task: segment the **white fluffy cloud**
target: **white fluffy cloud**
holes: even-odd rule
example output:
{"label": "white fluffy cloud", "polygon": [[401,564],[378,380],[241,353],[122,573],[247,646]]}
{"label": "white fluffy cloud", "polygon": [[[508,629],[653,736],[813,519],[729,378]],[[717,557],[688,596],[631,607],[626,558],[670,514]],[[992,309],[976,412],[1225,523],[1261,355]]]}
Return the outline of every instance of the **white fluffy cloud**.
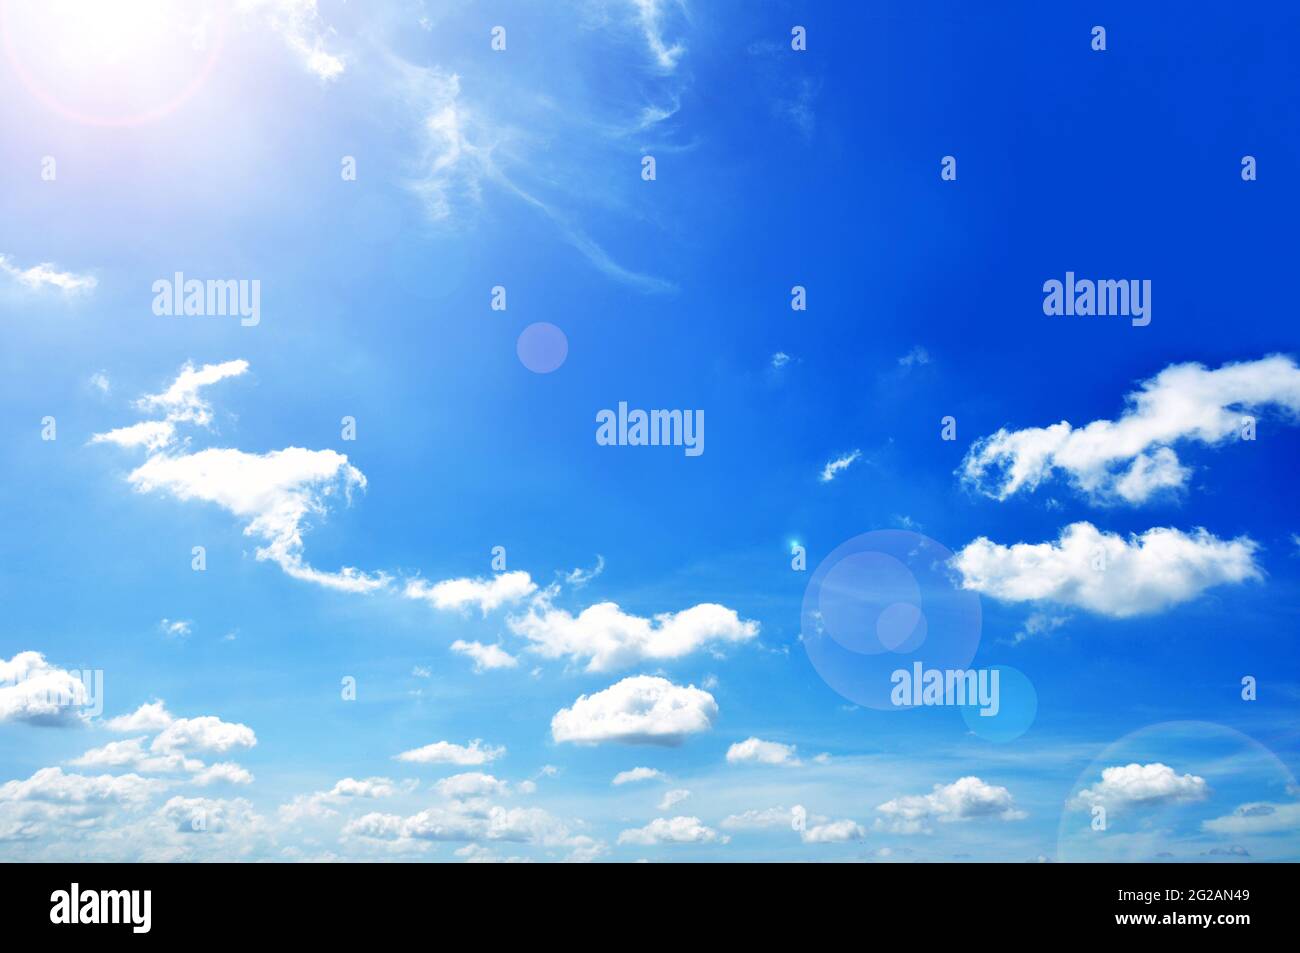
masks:
{"label": "white fluffy cloud", "polygon": [[171,724],[174,718],[166,709],[165,705],[161,700],[143,704],[130,714],[109,719],[106,723],[110,730],[124,733],[135,732],[154,732],[159,731]]}
{"label": "white fluffy cloud", "polygon": [[1190,534],[1171,528],[1155,528],[1129,538],[1102,532],[1086,521],[1066,526],[1057,542],[1003,546],[981,536],[956,554],[951,564],[961,574],[963,587],[1008,602],[1043,602],[1085,609],[1100,614],[1119,618],[1152,613],[1193,599],[1212,586],[1262,579],[1262,574],[1253,557],[1258,546],[1246,536],[1224,541],[1199,528]]}
{"label": "white fluffy cloud", "polygon": [[328,503],[341,497],[350,502],[352,490],[365,489],[365,477],[344,455],[332,450],[317,451],[294,447],[258,454],[225,448],[211,448],[193,453],[175,450],[177,424],[210,426],[213,411],[200,392],[218,381],[246,374],[249,364],[241,359],[196,368],[187,362],[170,386],[158,394],[141,397],[136,406],[145,413],[162,413],[164,418],[95,435],[93,440],[148,450],[147,460],[128,475],[128,482],[139,492],[165,492],[182,501],[197,500],[216,504],[246,522],[244,533],[264,541],[255,554],[259,560],[272,560],[291,577],[347,592],[368,592],[387,587],[389,580],[383,573],[369,574],[348,566],[332,573],[313,568],[303,558],[303,528],[309,517],[324,517]]}
{"label": "white fluffy cloud", "polygon": [[443,796],[450,799],[462,799],[505,795],[508,791],[508,784],[488,774],[480,772],[468,772],[451,776],[437,782],[434,788]]}
{"label": "white fluffy cloud", "polygon": [[685,687],[677,686],[662,677],[641,675],[626,678],[602,691],[579,697],[570,708],[561,709],[551,720],[552,736],[556,742],[598,743],[603,742],[643,743],[678,745],[687,735],[708,730],[717,717],[718,707],[712,695],[693,686]]}
{"label": "white fluffy cloud", "polygon": [[476,672],[496,669],[513,668],[518,665],[518,659],[508,653],[498,645],[488,645],[478,642],[469,642],[458,639],[451,644],[452,651],[468,656],[474,661],[474,668]]}
{"label": "white fluffy cloud", "polygon": [[506,749],[483,744],[482,739],[474,739],[467,746],[441,741],[403,752],[396,756],[397,760],[407,762],[429,764],[451,764],[465,766],[482,765],[495,760],[506,753]]}
{"label": "white fluffy cloud", "polygon": [[60,726],[81,724],[92,700],[85,684],[78,675],[50,665],[40,652],[27,651],[17,653],[7,661],[0,656],[0,722],[16,721],[39,725],[56,725]]}
{"label": "white fluffy cloud", "polygon": [[[250,748],[258,744],[254,731],[246,725],[226,722],[215,716],[201,716],[193,718],[177,718],[167,711],[162,701],[142,705],[133,713],[108,720],[107,727],[111,730],[122,732],[158,732],[149,748],[152,753],[158,755],[196,751],[224,753],[233,748]],[[129,751],[130,741],[116,750],[123,752]],[[113,749],[112,744],[101,750]]]}
{"label": "white fluffy cloud", "polygon": [[540,808],[506,808],[494,805],[484,810],[466,810],[454,804],[446,807],[433,807],[408,817],[393,814],[369,813],[347,824],[343,832],[345,836],[394,841],[505,841],[552,846],[565,846],[577,849],[593,846],[590,838],[572,833],[566,824]]}
{"label": "white fluffy cloud", "polygon": [[613,777],[611,784],[617,786],[649,780],[667,780],[667,776],[659,770],[646,767],[636,767],[619,773]]}
{"label": "white fluffy cloud", "polygon": [[17,265],[6,255],[0,253],[0,273],[5,275],[22,287],[29,290],[41,290],[47,288],[52,288],[66,295],[84,294],[94,290],[97,284],[96,278],[91,275],[62,271],[51,263],[41,263],[24,269]]}
{"label": "white fluffy cloud", "polygon": [[755,638],[759,631],[758,623],[741,619],[736,611],[718,604],[704,603],[681,611],[657,614],[653,619],[627,614],[614,602],[605,602],[590,606],[576,616],[550,605],[547,599],[538,599],[525,615],[510,619],[508,623],[513,632],[530,640],[534,651],[548,658],[566,657],[575,662],[586,661],[585,669],[590,672],[606,672],[643,662],[680,658],[713,643],[739,643]]}
{"label": "white fluffy cloud", "polygon": [[421,579],[410,580],[403,590],[407,598],[420,599],[441,610],[459,610],[474,606],[484,615],[506,604],[514,604],[533,594],[538,589],[527,571],[518,570],[499,574],[489,579],[458,578],[431,583]]}
{"label": "white fluffy cloud", "polygon": [[233,449],[209,449],[190,454],[174,455],[156,454],[129,474],[128,481],[140,492],[165,491],[183,501],[196,500],[215,503],[247,522],[245,534],[263,539],[265,545],[257,548],[257,559],[273,561],[291,577],[344,591],[366,592],[385,587],[389,582],[383,574],[370,575],[348,566],[334,573],[317,570],[303,560],[302,526],[309,516],[326,514],[326,502],[340,496],[350,499],[352,490],[366,487],[365,476],[337,451],[291,447],[258,455]]}
{"label": "white fluffy cloud", "polygon": [[648,846],[670,843],[693,843],[698,844],[719,842],[727,843],[729,838],[704,825],[699,818],[691,816],[679,816],[671,818],[657,818],[642,828],[628,829],[621,832],[618,838],[618,843]]}
{"label": "white fluffy cloud", "polygon": [[850,819],[844,819],[811,826],[801,832],[801,838],[804,843],[836,843],[860,840],[864,838],[867,832],[861,825]]}
{"label": "white fluffy cloud", "polygon": [[1022,490],[1032,490],[1058,471],[1066,475],[1076,489],[1098,501],[1142,502],[1161,490],[1185,487],[1191,470],[1181,463],[1172,445],[1181,442],[1215,446],[1240,437],[1244,416],[1273,408],[1281,410],[1293,424],[1300,415],[1300,369],[1291,358],[1276,354],[1256,361],[1227,364],[1213,371],[1196,362],[1169,366],[1126,397],[1127,407],[1118,420],[1098,420],[1076,429],[1065,421],[1050,426],[1013,431],[1003,429],[973,444],[960,469],[965,480],[993,498],[1004,499]]}
{"label": "white fluffy cloud", "polygon": [[167,786],[167,782],[156,779],[148,779],[135,774],[90,776],[66,773],[56,766],[37,770],[29,779],[9,781],[0,786],[0,801],[32,801],[68,805],[79,805],[100,803],[127,804],[140,804]]}
{"label": "white fluffy cloud", "polygon": [[751,737],[743,741],[732,744],[726,754],[726,762],[731,763],[755,763],[773,765],[797,766],[801,763],[796,754],[795,746],[762,740],[756,737]]}
{"label": "white fluffy cloud", "polygon": [[1074,808],[1085,809],[1100,805],[1108,809],[1136,807],[1161,806],[1178,802],[1201,801],[1209,795],[1209,787],[1203,778],[1190,774],[1179,775],[1169,766],[1159,762],[1146,764],[1133,763],[1104,768],[1099,782],[1078,792],[1072,803]]}
{"label": "white fluffy cloud", "polygon": [[988,817],[1007,821],[1023,819],[1028,815],[1016,808],[1013,797],[1007,788],[988,784],[976,776],[966,776],[948,785],[936,784],[930,794],[902,796],[879,805],[877,810],[883,817],[885,826],[897,833],[916,833],[928,831],[928,822],[933,821],[948,823]]}

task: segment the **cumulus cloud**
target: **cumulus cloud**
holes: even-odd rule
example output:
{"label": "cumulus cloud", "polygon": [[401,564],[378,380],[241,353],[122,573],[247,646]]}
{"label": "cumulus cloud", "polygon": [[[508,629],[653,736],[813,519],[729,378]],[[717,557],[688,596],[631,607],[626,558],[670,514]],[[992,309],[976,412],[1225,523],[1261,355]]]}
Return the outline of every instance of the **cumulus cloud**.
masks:
{"label": "cumulus cloud", "polygon": [[311,568],[303,559],[302,527],[309,516],[326,514],[326,502],[341,495],[350,500],[351,492],[366,485],[365,477],[344,455],[332,450],[317,451],[294,447],[256,455],[233,449],[210,449],[183,455],[156,454],[129,474],[128,481],[140,492],[164,491],[183,501],[198,500],[215,503],[247,522],[244,532],[265,542],[256,552],[257,559],[274,561],[289,576],[342,591],[367,592],[385,587],[389,580],[382,574],[369,575],[349,566],[332,573]]}
{"label": "cumulus cloud", "polygon": [[573,834],[567,824],[540,808],[505,808],[496,804],[482,811],[467,811],[454,805],[447,807],[433,807],[408,817],[393,814],[371,813],[352,821],[344,827],[343,835],[390,841],[504,841],[590,849],[594,843],[589,837]]}
{"label": "cumulus cloud", "polygon": [[1141,503],[1160,491],[1184,488],[1191,472],[1178,458],[1174,446],[1178,443],[1217,446],[1241,437],[1244,415],[1277,409],[1292,424],[1300,417],[1300,369],[1290,357],[1275,355],[1254,361],[1226,364],[1213,371],[1196,362],[1169,366],[1126,397],[1126,408],[1117,420],[1097,420],[1077,429],[1065,420],[1045,428],[1003,429],[973,444],[959,471],[965,481],[990,497],[1003,500],[1023,490],[1031,491],[1060,471],[1078,491],[1098,502]]}
{"label": "cumulus cloud", "polygon": [[876,810],[884,817],[878,823],[898,833],[913,833],[928,832],[928,822],[935,821],[946,823],[965,821],[978,818],[995,818],[1007,821],[1024,819],[1027,815],[1015,807],[1013,797],[1007,788],[988,784],[976,776],[966,776],[948,785],[936,784],[930,794],[902,796],[879,805]]}
{"label": "cumulus cloud", "polygon": [[159,731],[171,724],[174,718],[167,710],[163,701],[159,701],[143,704],[130,714],[109,719],[106,724],[110,730],[126,733],[131,732],[152,732]]}
{"label": "cumulus cloud", "polygon": [[860,825],[851,819],[844,819],[811,826],[801,832],[801,838],[804,843],[836,843],[861,840],[866,836],[866,830]]}
{"label": "cumulus cloud", "polygon": [[53,289],[65,295],[70,296],[88,293],[97,286],[97,278],[88,274],[79,274],[61,270],[51,263],[45,262],[25,268],[18,266],[7,255],[0,253],[0,273],[6,276],[21,287],[30,290],[37,291],[45,289]]}
{"label": "cumulus cloud", "polygon": [[646,767],[637,767],[617,773],[610,784],[617,786],[649,780],[667,780],[667,776],[659,770]]}
{"label": "cumulus cloud", "polygon": [[515,668],[518,664],[518,659],[508,653],[498,645],[487,645],[477,642],[469,642],[462,640],[455,640],[450,647],[455,652],[466,655],[474,661],[474,670],[480,673],[487,670],[509,668]]}
{"label": "cumulus cloud", "polygon": [[151,751],[162,753],[192,750],[219,753],[223,753],[233,748],[252,748],[257,742],[255,734],[251,728],[242,724],[225,722],[215,716],[200,716],[200,717],[175,719],[156,736],[151,745]]}
{"label": "cumulus cloud", "polygon": [[754,763],[772,765],[798,766],[801,762],[796,755],[796,747],[776,742],[764,741],[754,736],[743,741],[732,744],[726,754],[726,762],[731,763]]}
{"label": "cumulus cloud", "polygon": [[683,843],[705,844],[718,842],[727,843],[730,838],[703,824],[699,818],[690,816],[679,816],[671,818],[656,818],[644,827],[624,830],[618,836],[618,843],[651,846],[660,844]]}
{"label": "cumulus cloud", "polygon": [[460,578],[431,583],[421,579],[409,580],[404,589],[404,595],[409,598],[423,600],[440,610],[460,610],[473,606],[478,608],[485,617],[491,611],[504,605],[516,603],[533,594],[538,589],[527,571],[513,571],[499,574],[489,579],[478,579]]}
{"label": "cumulus cloud", "polygon": [[[162,700],[142,705],[130,714],[110,719],[106,722],[108,729],[119,732],[157,732],[149,748],[150,754],[164,756],[198,751],[203,752],[224,753],[234,748],[251,748],[257,744],[256,734],[248,725],[226,722],[215,716],[202,716],[191,718],[177,718],[168,711]],[[83,758],[95,756],[121,759],[116,763],[130,763],[133,751],[140,750],[141,738],[113,744],[86,754]]]}
{"label": "cumulus cloud", "polygon": [[437,782],[434,788],[443,796],[450,799],[462,799],[505,795],[508,791],[508,783],[488,774],[480,772],[467,772],[449,777]]}
{"label": "cumulus cloud", "polygon": [[254,780],[253,775],[246,769],[239,765],[232,762],[218,762],[202,769],[195,774],[192,780],[196,785],[207,786],[215,783],[248,784]]}
{"label": "cumulus cloud", "polygon": [[45,726],[67,726],[83,724],[92,700],[91,693],[79,675],[50,665],[40,652],[26,651],[17,653],[9,661],[0,656],[0,723],[13,721]]}
{"label": "cumulus cloud", "polygon": [[200,760],[187,757],[179,752],[153,753],[145,747],[146,737],[140,737],[110,742],[102,746],[90,749],[78,757],[68,762],[71,766],[97,768],[114,767],[118,768],[129,767],[135,771],[147,774],[182,772],[199,772],[205,767]]}
{"label": "cumulus cloud", "polygon": [[1085,609],[1099,614],[1119,618],[1153,613],[1193,599],[1212,586],[1262,579],[1262,573],[1253,558],[1258,546],[1246,536],[1224,541],[1199,528],[1188,534],[1173,528],[1156,528],[1128,537],[1102,532],[1086,521],[1067,525],[1056,542],[1003,546],[981,536],[956,554],[951,564],[961,575],[961,586],[1007,602],[1042,602]]}
{"label": "cumulus cloud", "polygon": [[1204,778],[1190,774],[1179,775],[1169,766],[1161,763],[1123,765],[1103,768],[1101,781],[1090,787],[1080,790],[1071,803],[1076,809],[1086,809],[1099,805],[1110,809],[1121,808],[1162,806],[1174,803],[1204,800],[1209,794],[1209,788]]}
{"label": "cumulus cloud", "polygon": [[604,742],[647,743],[674,746],[680,744],[688,735],[708,730],[718,715],[718,707],[712,695],[693,686],[680,687],[661,677],[641,675],[626,678],[602,691],[579,697],[570,708],[565,708],[556,713],[551,722],[552,735],[555,741],[591,744]]}
{"label": "cumulus cloud", "polygon": [[163,414],[162,421],[150,421],[95,435],[92,440],[150,451],[146,461],[129,474],[127,480],[139,493],[165,492],[182,501],[197,500],[218,505],[246,523],[244,533],[265,543],[256,550],[257,559],[274,561],[289,576],[341,591],[368,592],[388,586],[389,578],[382,573],[368,574],[349,566],[332,573],[313,568],[303,558],[303,530],[309,518],[325,516],[329,502],[342,497],[350,503],[352,491],[366,488],[365,476],[344,455],[332,450],[317,451],[294,447],[259,454],[215,447],[190,454],[175,448],[177,425],[182,423],[206,427],[212,423],[212,409],[200,392],[220,380],[243,375],[248,369],[247,361],[237,360],[196,368],[187,362],[171,385],[160,393],[141,398],[136,406],[145,413]]}
{"label": "cumulus cloud", "polygon": [[550,605],[549,598],[534,600],[527,614],[507,620],[510,630],[530,641],[532,650],[548,658],[565,657],[576,663],[586,661],[585,670],[591,672],[607,672],[647,661],[659,661],[679,658],[712,644],[739,643],[754,639],[759,633],[759,623],[741,619],[735,610],[714,603],[703,603],[681,611],[661,613],[651,619],[625,613],[612,601],[589,606],[576,616]]}
{"label": "cumulus cloud", "polygon": [[821,472],[819,478],[822,483],[830,482],[842,471],[849,467],[861,457],[861,450],[856,449],[848,453],[832,459],[826,463]]}
{"label": "cumulus cloud", "polygon": [[474,739],[467,746],[441,741],[403,752],[396,756],[397,760],[414,763],[431,764],[451,764],[465,766],[481,765],[492,762],[506,753],[506,748],[484,745],[481,739]]}
{"label": "cumulus cloud", "polygon": [[64,773],[58,766],[38,769],[28,780],[13,780],[0,785],[0,802],[28,801],[45,802],[63,805],[110,804],[138,805],[168,785],[165,781],[145,778],[135,774],[90,776]]}

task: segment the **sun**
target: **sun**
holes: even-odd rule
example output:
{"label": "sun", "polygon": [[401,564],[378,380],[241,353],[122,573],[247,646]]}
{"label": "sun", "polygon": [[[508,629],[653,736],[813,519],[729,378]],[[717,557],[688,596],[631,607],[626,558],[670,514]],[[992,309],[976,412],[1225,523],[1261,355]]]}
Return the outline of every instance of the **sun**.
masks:
{"label": "sun", "polygon": [[224,41],[227,17],[226,6],[217,0],[0,0],[0,30],[5,60],[24,88],[45,107],[68,119],[89,124],[111,126],[136,125],[166,116],[192,95],[212,71]]}

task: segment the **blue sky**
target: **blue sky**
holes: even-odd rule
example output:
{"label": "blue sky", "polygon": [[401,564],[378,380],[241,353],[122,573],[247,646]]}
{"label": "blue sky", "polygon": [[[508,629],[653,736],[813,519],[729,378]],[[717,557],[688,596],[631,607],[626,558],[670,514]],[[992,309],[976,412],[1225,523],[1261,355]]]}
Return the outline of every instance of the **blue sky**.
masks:
{"label": "blue sky", "polygon": [[[0,71],[2,447],[0,595],[0,855],[7,859],[848,860],[1297,859],[1299,504],[1294,493],[1300,390],[1286,276],[1299,150],[1286,8],[1206,9],[1174,21],[1121,4],[762,4],[592,0],[563,4],[254,2],[92,18],[74,2],[9,17]],[[881,530],[952,556],[908,567],[979,626],[972,668],[1011,670],[1000,731],[947,706],[876,711],[832,689],[802,639],[842,546],[878,552]],[[1079,278],[1151,281],[1151,321],[1044,314],[1044,281]],[[595,414],[618,406],[702,412],[705,449],[599,445]],[[154,282],[185,278],[259,282],[257,324],[229,314],[156,315]],[[560,329],[568,354],[551,373],[533,372],[519,356],[521,334],[540,322]],[[852,645],[876,635],[871,573],[847,590],[852,630],[819,633]],[[98,699],[77,694],[85,671],[103,673]],[[929,646],[952,636],[935,620]]]}

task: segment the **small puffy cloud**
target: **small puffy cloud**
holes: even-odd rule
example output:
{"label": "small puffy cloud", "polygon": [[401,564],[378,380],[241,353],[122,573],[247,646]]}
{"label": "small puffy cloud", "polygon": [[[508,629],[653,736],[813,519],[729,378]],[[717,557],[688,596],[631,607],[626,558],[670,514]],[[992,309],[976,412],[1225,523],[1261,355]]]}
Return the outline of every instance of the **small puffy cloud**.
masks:
{"label": "small puffy cloud", "polygon": [[92,374],[88,381],[89,385],[104,395],[108,395],[111,391],[111,383],[106,371],[100,371]]}
{"label": "small puffy cloud", "polygon": [[404,589],[404,595],[408,598],[423,600],[439,610],[462,610],[475,605],[484,615],[504,605],[517,603],[533,594],[538,589],[527,571],[518,570],[499,574],[489,579],[458,578],[432,583],[419,579],[409,580]]}
{"label": "small puffy cloud", "polygon": [[171,724],[174,718],[166,709],[162,701],[143,704],[130,714],[109,719],[106,724],[110,730],[123,733],[138,732],[154,732],[159,731]]}
{"label": "small puffy cloud", "polygon": [[617,773],[610,784],[617,786],[649,780],[667,780],[667,776],[659,770],[646,767],[637,767]]}
{"label": "small puffy cloud", "polygon": [[486,645],[477,641],[471,642],[458,639],[452,643],[451,649],[456,652],[467,656],[474,661],[474,668],[476,672],[496,669],[513,668],[518,665],[518,659],[505,651],[498,645]]}
{"label": "small puffy cloud", "polygon": [[1154,613],[1195,598],[1211,587],[1262,579],[1263,575],[1254,558],[1258,545],[1246,537],[1223,541],[1201,528],[1188,533],[1172,528],[1155,528],[1127,537],[1101,531],[1083,520],[1066,527],[1056,542],[1003,546],[981,536],[961,550],[951,562],[961,577],[961,586],[1006,602],[1038,602],[1084,609],[1102,615],[1118,618]]}
{"label": "small puffy cloud", "polygon": [[686,789],[673,789],[666,791],[656,809],[661,811],[667,811],[691,796],[691,792]]}
{"label": "small puffy cloud", "polygon": [[1291,424],[1300,419],[1300,369],[1290,357],[1275,355],[1254,361],[1228,364],[1212,371],[1197,363],[1170,365],[1126,397],[1126,411],[1116,420],[1097,420],[1077,429],[1065,420],[1047,427],[1011,431],[1003,429],[974,443],[959,471],[966,482],[999,501],[1023,490],[1031,491],[1059,471],[1078,491],[1098,502],[1141,503],[1160,491],[1184,488],[1191,471],[1181,463],[1173,447],[1177,442],[1216,446],[1241,437],[1244,414],[1277,408]]}
{"label": "small puffy cloud", "polygon": [[934,820],[945,823],[964,821],[979,818],[996,818],[1006,821],[1023,819],[1027,815],[1015,807],[1014,800],[1008,788],[988,784],[976,776],[966,776],[948,785],[936,784],[931,794],[903,796],[881,804],[877,809],[890,829],[897,833],[928,832],[927,823]]}
{"label": "small puffy cloud", "polygon": [[51,263],[47,262],[23,268],[5,254],[0,254],[0,273],[24,289],[35,291],[53,289],[67,296],[71,296],[89,293],[97,286],[97,280],[93,275],[75,273],[61,270]]}
{"label": "small puffy cloud", "polygon": [[190,750],[223,753],[235,747],[250,748],[257,744],[255,733],[247,725],[225,722],[215,716],[202,716],[194,718],[173,719],[154,739],[149,750],[158,753]]}
{"label": "small puffy cloud", "polygon": [[184,638],[190,636],[192,629],[192,622],[185,620],[172,620],[164,618],[159,622],[159,627],[162,632],[169,637],[176,638]]}
{"label": "small puffy cloud", "polygon": [[621,832],[617,843],[647,846],[675,843],[689,843],[700,844],[720,842],[727,843],[730,838],[704,825],[698,817],[679,816],[671,818],[657,818],[642,828],[628,829]]}
{"label": "small puffy cloud", "polygon": [[389,778],[379,777],[374,777],[363,779],[355,779],[348,777],[338,781],[329,792],[327,796],[338,798],[376,798],[394,796],[399,790],[400,786]]}
{"label": "small puffy cloud", "polygon": [[770,359],[770,367],[774,370],[780,370],[791,362],[791,356],[785,352],[779,351],[773,354]]}
{"label": "small puffy cloud", "polygon": [[465,766],[473,766],[489,763],[506,754],[506,749],[483,744],[482,739],[474,739],[467,746],[441,741],[403,752],[396,756],[397,760],[414,763],[429,764],[449,764]]}
{"label": "small puffy cloud", "polygon": [[625,613],[612,601],[590,606],[577,615],[552,607],[545,598],[533,603],[526,615],[510,619],[508,623],[513,632],[530,640],[534,651],[548,658],[566,657],[575,662],[586,661],[585,670],[591,672],[607,672],[647,661],[658,661],[680,658],[714,643],[738,643],[754,639],[759,633],[759,623],[741,619],[736,611],[718,604],[703,603],[681,611],[661,613],[651,619]]}
{"label": "small puffy cloud", "polygon": [[1253,802],[1238,806],[1231,814],[1203,821],[1202,829],[1214,833],[1232,835],[1247,835],[1292,832],[1300,828],[1300,802],[1273,803],[1263,802]]}
{"label": "small puffy cloud", "polygon": [[254,780],[253,775],[247,770],[241,766],[232,762],[218,762],[202,769],[193,776],[193,783],[200,786],[206,786],[216,783],[241,784],[249,784]]}
{"label": "small puffy cloud", "polygon": [[824,483],[831,482],[841,472],[849,467],[861,457],[861,450],[855,449],[849,453],[842,455],[827,462],[821,471],[819,479]]}
{"label": "small puffy cloud", "polygon": [[756,737],[751,737],[743,741],[731,745],[726,754],[726,761],[733,764],[742,763],[754,763],[772,765],[798,766],[801,762],[797,757],[795,746],[762,740]]}
{"label": "small puffy cloud", "polygon": [[197,772],[204,769],[203,763],[196,759],[187,757],[179,752],[155,753],[145,749],[145,736],[110,742],[102,746],[90,749],[75,759],[68,762],[72,766],[85,768],[128,767],[135,771],[148,774],[183,772]]}
{"label": "small puffy cloud", "polygon": [[1181,802],[1203,801],[1209,794],[1209,788],[1204,778],[1190,774],[1179,775],[1169,766],[1161,763],[1123,765],[1103,768],[1101,781],[1090,787],[1080,790],[1071,803],[1076,809],[1085,809],[1099,805],[1109,809],[1160,806]]}
{"label": "small puffy cloud", "polygon": [[78,675],[50,665],[40,652],[27,651],[16,653],[9,661],[0,656],[0,723],[14,721],[43,726],[69,726],[83,723],[87,708],[92,702],[89,690]]}
{"label": "small puffy cloud", "polygon": [[866,836],[866,831],[860,824],[848,819],[832,821],[808,827],[801,832],[801,838],[804,843],[835,843],[860,840]]}
{"label": "small puffy cloud", "polygon": [[468,772],[451,776],[436,783],[436,790],[443,796],[450,799],[462,799],[505,795],[508,791],[508,784],[488,774],[480,772]]}
{"label": "small puffy cloud", "polygon": [[570,708],[561,709],[551,720],[552,736],[556,742],[597,743],[605,742],[646,743],[674,746],[679,744],[689,735],[710,729],[719,711],[713,695],[692,686],[682,688],[661,677],[641,675],[626,678],[602,691],[579,697]]}

